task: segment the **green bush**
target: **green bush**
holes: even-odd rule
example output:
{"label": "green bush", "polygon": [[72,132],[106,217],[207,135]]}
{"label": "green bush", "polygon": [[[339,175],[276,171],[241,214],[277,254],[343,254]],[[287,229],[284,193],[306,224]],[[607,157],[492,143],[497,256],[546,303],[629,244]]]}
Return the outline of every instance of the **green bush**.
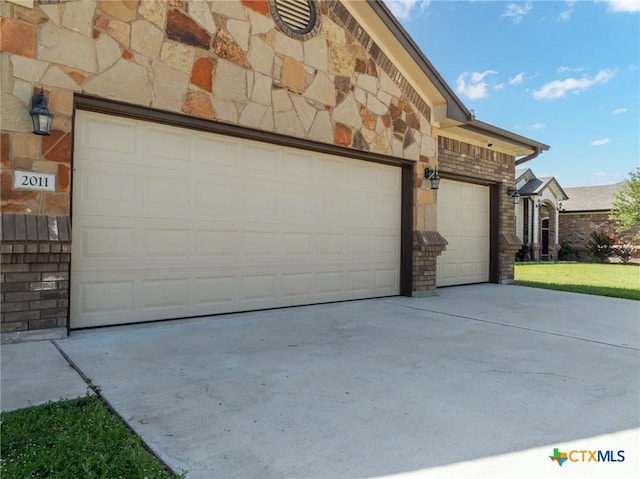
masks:
{"label": "green bush", "polygon": [[635,257],[636,250],[634,246],[631,242],[625,240],[621,237],[618,241],[613,249],[614,254],[619,257],[624,264],[627,264],[634,255]]}
{"label": "green bush", "polygon": [[614,251],[613,247],[616,241],[615,236],[604,230],[596,230],[591,233],[591,240],[588,244],[588,249],[587,251],[592,261],[596,263],[603,263],[607,262],[609,257],[613,255]]}
{"label": "green bush", "polygon": [[558,261],[575,261],[579,259],[579,251],[574,247],[572,245],[569,241],[563,240],[560,243],[560,248],[558,252]]}

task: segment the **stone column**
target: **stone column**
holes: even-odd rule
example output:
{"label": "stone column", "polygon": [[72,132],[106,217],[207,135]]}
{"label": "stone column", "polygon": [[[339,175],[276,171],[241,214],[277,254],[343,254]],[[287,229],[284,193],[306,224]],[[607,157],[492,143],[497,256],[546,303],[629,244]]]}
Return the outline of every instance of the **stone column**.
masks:
{"label": "stone column", "polygon": [[531,245],[532,255],[532,259],[538,261],[540,257],[541,246],[539,242],[539,205],[535,204],[537,200],[532,200],[532,239]]}

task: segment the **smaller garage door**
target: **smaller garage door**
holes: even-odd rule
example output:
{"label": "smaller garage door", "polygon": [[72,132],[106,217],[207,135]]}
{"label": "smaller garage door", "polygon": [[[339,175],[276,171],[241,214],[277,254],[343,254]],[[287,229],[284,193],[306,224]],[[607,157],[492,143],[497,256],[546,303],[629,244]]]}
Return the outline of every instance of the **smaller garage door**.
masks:
{"label": "smaller garage door", "polygon": [[437,286],[445,286],[485,282],[489,282],[490,242],[490,188],[486,186],[450,180],[442,180],[437,194],[438,230],[448,242],[446,249],[437,260]]}

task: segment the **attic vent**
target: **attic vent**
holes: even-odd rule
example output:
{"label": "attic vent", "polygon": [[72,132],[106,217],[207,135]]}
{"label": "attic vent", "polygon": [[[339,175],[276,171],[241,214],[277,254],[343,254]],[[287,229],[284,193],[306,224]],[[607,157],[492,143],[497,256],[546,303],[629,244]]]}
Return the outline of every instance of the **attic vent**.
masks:
{"label": "attic vent", "polygon": [[272,0],[271,5],[272,14],[276,23],[280,29],[292,37],[303,40],[309,38],[318,31],[318,18],[316,6],[314,0]]}

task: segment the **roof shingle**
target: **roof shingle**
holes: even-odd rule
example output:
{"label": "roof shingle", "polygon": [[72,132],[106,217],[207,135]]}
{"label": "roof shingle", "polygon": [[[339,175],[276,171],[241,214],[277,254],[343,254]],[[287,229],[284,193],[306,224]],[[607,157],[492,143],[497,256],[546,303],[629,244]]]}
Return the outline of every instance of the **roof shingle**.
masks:
{"label": "roof shingle", "polygon": [[611,209],[616,195],[624,186],[625,181],[614,184],[594,186],[565,188],[565,191],[569,199],[562,202],[563,211],[567,212],[588,211],[607,211]]}

